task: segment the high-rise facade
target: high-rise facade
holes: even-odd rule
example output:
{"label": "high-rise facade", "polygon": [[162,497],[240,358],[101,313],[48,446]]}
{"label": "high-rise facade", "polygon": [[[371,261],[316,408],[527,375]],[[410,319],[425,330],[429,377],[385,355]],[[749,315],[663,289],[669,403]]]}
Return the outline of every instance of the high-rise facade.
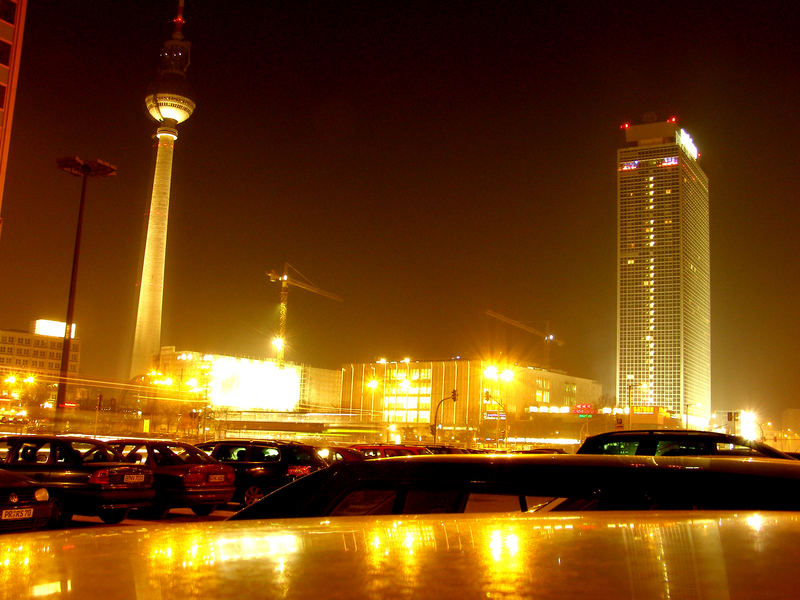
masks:
{"label": "high-rise facade", "polygon": [[3,190],[5,181],[11,131],[22,46],[27,0],[7,0],[0,2],[0,234],[2,230],[2,210]]}
{"label": "high-rise facade", "polygon": [[619,404],[637,412],[637,407],[661,406],[682,419],[685,426],[700,426],[709,420],[710,412],[710,267],[708,178],[697,163],[698,151],[690,136],[672,118],[667,121],[624,126],[626,146],[617,153],[618,248],[617,255],[617,396]]}
{"label": "high-rise facade", "polygon": [[160,52],[158,74],[146,98],[146,106],[151,116],[158,124],[155,136],[157,141],[157,152],[140,286],[130,373],[131,378],[145,374],[156,366],[161,345],[161,323],[169,205],[174,144],[177,139],[177,125],[190,117],[195,107],[185,76],[190,60],[190,43],[184,39],[182,32],[183,18],[183,0],[179,0],[178,14],[174,21],[175,28],[171,38],[165,42]]}

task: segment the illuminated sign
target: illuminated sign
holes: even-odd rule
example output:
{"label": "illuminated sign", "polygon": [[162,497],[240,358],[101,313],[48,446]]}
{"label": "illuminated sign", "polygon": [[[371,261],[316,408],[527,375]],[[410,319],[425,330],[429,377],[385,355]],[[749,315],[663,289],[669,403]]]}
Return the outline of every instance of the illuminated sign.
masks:
{"label": "illuminated sign", "polygon": [[[57,321],[40,319],[35,321],[34,326],[34,334],[39,335],[64,338],[66,329],[66,323]],[[71,327],[70,337],[75,339],[76,331],[76,326],[74,322]]]}
{"label": "illuminated sign", "polygon": [[639,161],[635,159],[635,161],[624,162],[620,168],[621,171],[625,171],[637,169],[639,165]]}
{"label": "illuminated sign", "polygon": [[673,166],[678,164],[678,157],[666,157],[668,158],[664,158],[662,164],[661,162],[661,166]]}
{"label": "illuminated sign", "polygon": [[691,137],[685,130],[681,129],[676,133],[676,142],[691,156],[696,159],[698,155],[698,150]]}

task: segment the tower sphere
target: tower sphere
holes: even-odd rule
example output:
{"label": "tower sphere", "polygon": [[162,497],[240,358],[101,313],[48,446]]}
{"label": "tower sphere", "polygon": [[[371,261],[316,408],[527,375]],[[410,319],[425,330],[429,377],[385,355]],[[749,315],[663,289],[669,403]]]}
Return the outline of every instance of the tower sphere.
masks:
{"label": "tower sphere", "polygon": [[159,122],[164,122],[168,120],[172,120],[176,123],[181,123],[187,120],[191,115],[195,108],[195,102],[186,96],[177,93],[164,91],[160,91],[149,94],[146,98],[145,103],[148,111],[153,119]]}

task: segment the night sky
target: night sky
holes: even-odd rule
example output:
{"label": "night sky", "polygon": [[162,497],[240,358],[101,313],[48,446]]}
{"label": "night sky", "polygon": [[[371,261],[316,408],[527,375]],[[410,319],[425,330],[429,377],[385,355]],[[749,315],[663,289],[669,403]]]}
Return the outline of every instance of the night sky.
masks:
{"label": "night sky", "polygon": [[[775,419],[780,408],[800,407],[797,391],[799,264],[798,226],[800,71],[800,10],[796,2],[345,2],[250,2],[187,0],[185,35],[193,44],[189,75],[198,109],[180,128],[173,167],[162,344],[221,354],[266,357],[277,329],[279,289],[264,274],[288,261],[317,286],[344,297],[342,304],[295,288],[289,294],[287,359],[328,368],[385,357],[390,360],[500,357],[526,365],[543,360],[540,340],[485,316],[487,308],[542,330],[547,324],[565,344],[552,350],[553,367],[600,381],[613,397],[616,341],[616,150],[624,141],[619,125],[651,112],[664,119],[674,115],[695,140],[710,181],[712,270],[712,408],[752,408]],[[56,169],[56,159],[67,156],[106,160],[119,168],[118,177],[89,181],[76,309],[84,378],[127,379],[133,334],[137,288],[153,170],[152,123],[143,104],[161,43],[170,33],[175,1],[29,1],[0,240],[0,328],[26,329],[34,318],[64,319],[81,181]]]}

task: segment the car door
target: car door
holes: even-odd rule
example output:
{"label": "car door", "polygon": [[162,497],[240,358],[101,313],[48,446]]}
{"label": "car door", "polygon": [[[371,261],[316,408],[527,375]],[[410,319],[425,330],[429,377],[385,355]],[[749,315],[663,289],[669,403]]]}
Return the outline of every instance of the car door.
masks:
{"label": "car door", "polygon": [[2,467],[45,484],[50,480],[50,465],[51,445],[49,441],[43,440],[21,438],[14,440],[2,440],[3,447],[0,454],[5,454],[5,463]]}

